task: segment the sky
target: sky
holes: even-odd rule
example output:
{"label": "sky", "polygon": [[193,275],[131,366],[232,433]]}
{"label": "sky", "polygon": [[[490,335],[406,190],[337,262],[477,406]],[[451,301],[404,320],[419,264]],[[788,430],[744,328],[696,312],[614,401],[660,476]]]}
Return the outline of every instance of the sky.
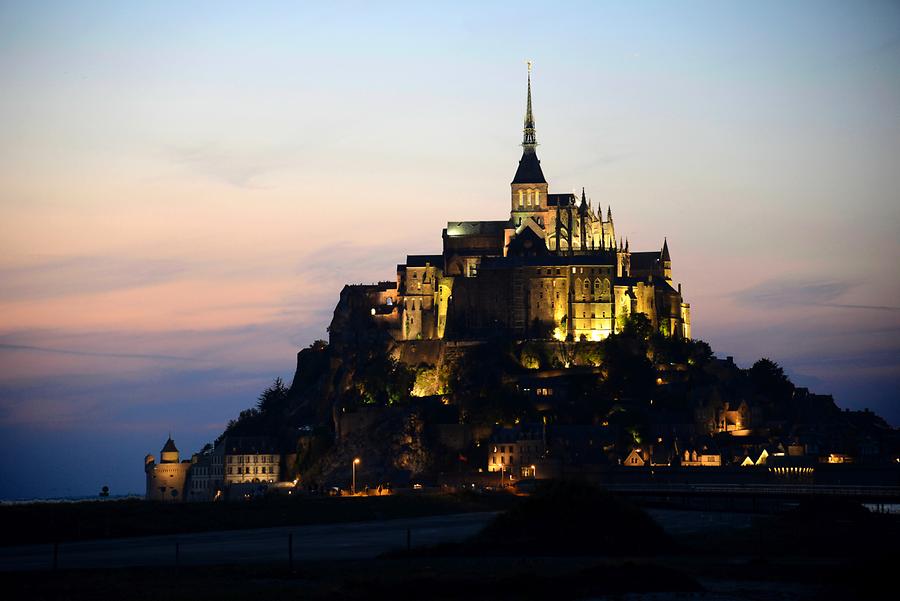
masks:
{"label": "sky", "polygon": [[532,60],[538,151],[552,193],[584,188],[595,205],[612,206],[617,232],[628,237],[632,250],[657,250],[667,235],[676,279],[692,306],[693,334],[745,367],[764,355],[782,364],[795,383],[833,396],[840,407],[872,409],[900,426],[900,6],[897,2],[410,2],[0,2],[0,499],[95,495],[104,484],[115,494],[144,491],[143,455],[158,453],[170,431],[185,456],[210,441],[277,376],[291,381],[298,350],[323,337],[343,284],[392,279],[405,254],[441,252],[441,229],[450,220],[503,219],[509,211],[509,183],[519,161],[527,60]]}

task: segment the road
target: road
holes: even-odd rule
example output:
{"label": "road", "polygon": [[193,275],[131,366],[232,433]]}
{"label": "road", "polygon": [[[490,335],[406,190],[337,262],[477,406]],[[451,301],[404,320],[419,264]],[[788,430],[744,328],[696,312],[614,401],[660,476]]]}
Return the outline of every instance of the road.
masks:
{"label": "road", "polygon": [[[461,540],[476,533],[495,514],[491,513],[470,513],[420,518],[308,526],[226,531],[64,543],[59,545],[58,568],[64,569],[175,565],[177,541],[179,565],[189,565],[288,562],[288,534],[293,533],[294,560],[309,560],[370,558],[386,551],[405,547],[408,529],[414,546]],[[53,545],[38,545],[0,548],[0,571],[42,570],[52,568]]]}
{"label": "road", "polygon": [[[451,515],[381,521],[229,531],[63,543],[59,545],[58,564],[59,569],[108,568],[175,565],[177,541],[179,565],[193,565],[288,562],[288,534],[293,533],[294,561],[311,560],[372,558],[386,551],[405,547],[407,530],[411,533],[411,545],[416,546],[463,540],[480,530],[495,513],[469,513]],[[656,509],[648,509],[648,513],[667,531],[675,536],[727,529],[751,527],[753,517],[746,514]],[[0,571],[44,570],[52,567],[54,546],[45,544],[17,547],[0,547]]]}

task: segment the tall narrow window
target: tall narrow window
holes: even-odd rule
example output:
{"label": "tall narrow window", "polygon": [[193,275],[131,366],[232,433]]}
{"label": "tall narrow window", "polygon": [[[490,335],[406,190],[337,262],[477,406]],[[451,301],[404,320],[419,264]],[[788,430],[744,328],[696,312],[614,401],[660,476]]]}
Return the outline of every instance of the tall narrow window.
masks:
{"label": "tall narrow window", "polygon": [[524,205],[524,194],[522,189],[518,190],[518,205],[521,209]]}
{"label": "tall narrow window", "polygon": [[527,190],[526,205],[530,207],[532,204],[532,190],[528,189],[530,190]]}
{"label": "tall narrow window", "polygon": [[535,190],[534,204],[536,207],[540,205],[540,194],[539,190]]}

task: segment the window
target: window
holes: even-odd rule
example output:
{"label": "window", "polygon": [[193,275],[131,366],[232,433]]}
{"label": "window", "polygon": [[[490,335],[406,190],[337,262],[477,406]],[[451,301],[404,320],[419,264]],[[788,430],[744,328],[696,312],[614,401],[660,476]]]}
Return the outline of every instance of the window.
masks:
{"label": "window", "polygon": [[540,205],[539,198],[540,198],[540,194],[539,190],[535,190],[535,196],[534,203],[536,207]]}
{"label": "window", "polygon": [[524,201],[523,197],[524,195],[522,190],[520,189],[518,192],[518,205],[521,209],[524,205]]}

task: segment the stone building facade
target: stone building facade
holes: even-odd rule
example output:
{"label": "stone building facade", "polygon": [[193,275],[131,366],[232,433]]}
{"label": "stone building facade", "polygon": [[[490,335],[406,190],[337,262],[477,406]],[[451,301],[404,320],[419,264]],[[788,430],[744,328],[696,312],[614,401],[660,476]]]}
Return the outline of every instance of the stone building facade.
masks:
{"label": "stone building facade", "polygon": [[156,463],[155,457],[150,454],[145,456],[144,464],[146,480],[146,499],[151,500],[169,502],[179,502],[185,499],[185,485],[191,465],[191,461],[181,461],[179,451],[170,435],[161,451],[159,463]]}
{"label": "stone building facade", "polygon": [[274,440],[268,437],[257,436],[253,437],[227,437],[214,446],[209,446],[189,460],[182,460],[173,440],[169,437],[161,451],[160,462],[156,463],[155,457],[149,454],[145,457],[146,499],[171,502],[190,501],[212,501],[220,499],[234,485],[258,484],[262,485],[280,482],[283,471],[283,456],[279,451]]}
{"label": "stone building facade", "polygon": [[601,340],[622,328],[626,316],[639,312],[647,316],[655,328],[672,336],[691,337],[690,305],[684,301],[680,284],[674,284],[669,246],[665,239],[659,250],[632,252],[629,241],[617,236],[611,207],[594,206],[583,188],[580,197],[572,193],[551,193],[537,156],[529,70],[522,156],[512,181],[509,218],[499,221],[450,221],[442,232],[443,248],[442,254],[408,256],[406,262],[397,266],[396,283],[347,287],[342,294],[342,303],[360,306],[396,340],[474,340],[499,329],[519,338],[556,338],[560,340]]}
{"label": "stone building facade", "polygon": [[222,442],[224,461],[224,482],[226,486],[234,484],[247,483],[272,483],[280,481],[281,467],[281,456],[278,452],[273,441],[266,437],[240,437],[238,438],[227,438]]}

